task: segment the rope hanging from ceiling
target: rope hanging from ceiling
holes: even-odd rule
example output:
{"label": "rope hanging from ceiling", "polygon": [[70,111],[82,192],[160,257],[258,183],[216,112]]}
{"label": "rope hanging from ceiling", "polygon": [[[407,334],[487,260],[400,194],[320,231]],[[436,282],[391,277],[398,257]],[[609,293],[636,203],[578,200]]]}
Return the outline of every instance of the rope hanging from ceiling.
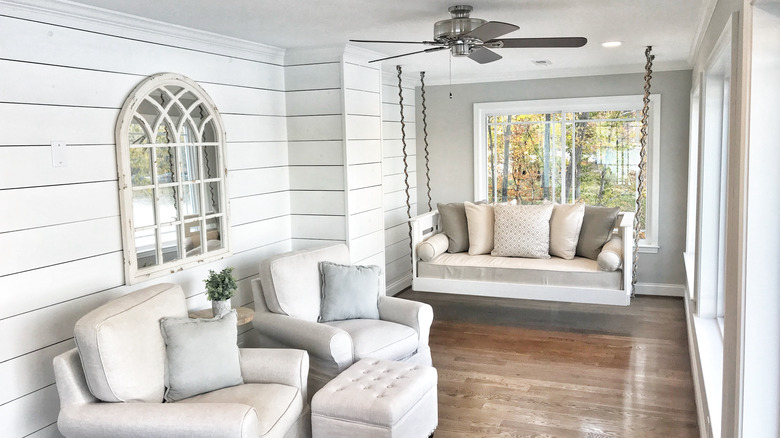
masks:
{"label": "rope hanging from ceiling", "polygon": [[430,171],[429,160],[427,123],[425,85],[424,79],[425,75],[424,71],[420,72],[421,90],[421,102],[422,112],[424,151],[426,185],[427,189],[427,201],[428,211],[432,211],[431,198]]}
{"label": "rope hanging from ceiling", "polygon": [[645,203],[646,193],[645,183],[646,177],[648,122],[650,97],[650,93],[654,55],[651,54],[652,46],[647,46],[645,52],[646,61],[645,68],[643,106],[641,119],[640,138],[640,149],[639,170],[637,184],[637,188],[636,213],[634,217],[634,238],[632,272],[632,297],[635,296],[636,290],[638,259],[639,253],[638,249],[639,245],[642,219],[646,213]]}
{"label": "rope hanging from ceiling", "polygon": [[[402,67],[397,64],[398,92],[399,98],[400,116],[401,136],[403,157],[404,173],[405,193],[406,197],[407,217],[411,219],[411,206],[410,189],[408,167],[408,157],[406,140],[403,98],[402,77]],[[412,232],[411,223],[407,222],[408,226],[409,246],[411,252],[412,247]]]}

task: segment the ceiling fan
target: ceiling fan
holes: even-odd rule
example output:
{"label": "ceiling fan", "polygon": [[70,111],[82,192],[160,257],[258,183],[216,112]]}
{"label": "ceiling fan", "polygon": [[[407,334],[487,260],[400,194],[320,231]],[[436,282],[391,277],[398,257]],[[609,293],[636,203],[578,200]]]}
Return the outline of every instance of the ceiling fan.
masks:
{"label": "ceiling fan", "polygon": [[370,43],[419,44],[434,46],[426,49],[369,61],[377,62],[420,53],[426,53],[449,49],[452,56],[461,57],[465,56],[481,64],[493,62],[503,57],[489,49],[512,48],[575,48],[584,46],[588,40],[583,37],[516,38],[497,38],[520,28],[516,25],[495,21],[489,21],[468,17],[473,9],[470,5],[456,5],[449,8],[452,18],[439,21],[434,24],[434,37],[432,41],[349,40],[353,42]]}

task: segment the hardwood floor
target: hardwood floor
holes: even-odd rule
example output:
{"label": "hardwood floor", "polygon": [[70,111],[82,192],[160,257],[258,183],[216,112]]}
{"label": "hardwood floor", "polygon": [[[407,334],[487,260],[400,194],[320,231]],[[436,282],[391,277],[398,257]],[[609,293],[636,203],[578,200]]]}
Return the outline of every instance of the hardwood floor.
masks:
{"label": "hardwood floor", "polygon": [[683,305],[681,298],[638,297],[627,307],[568,304],[415,292],[408,289],[397,296],[432,304],[435,314],[430,339],[433,362],[438,371],[439,422],[435,438],[487,437],[698,437]]}

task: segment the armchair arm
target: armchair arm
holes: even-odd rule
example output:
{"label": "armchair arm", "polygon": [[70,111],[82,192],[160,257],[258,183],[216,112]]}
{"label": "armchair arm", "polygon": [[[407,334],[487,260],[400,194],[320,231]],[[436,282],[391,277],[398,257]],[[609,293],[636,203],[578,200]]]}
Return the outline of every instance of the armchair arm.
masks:
{"label": "armchair arm", "polygon": [[62,434],[69,437],[92,438],[102,438],[110,436],[155,437],[159,436],[189,438],[233,437],[240,438],[260,436],[260,426],[257,413],[253,407],[236,403],[88,403],[81,405],[69,405],[61,408],[57,425]]}
{"label": "armchair arm", "polygon": [[305,350],[257,348],[240,348],[241,371],[244,383],[278,383],[299,388],[305,400],[307,396],[307,383],[309,368],[309,359],[308,354]]}
{"label": "armchair arm", "polygon": [[418,346],[418,351],[422,351],[428,347],[430,329],[433,319],[433,312],[432,307],[428,304],[394,297],[384,296],[379,296],[379,311],[381,320],[391,321],[411,327],[417,332],[419,337]]}
{"label": "armchair arm", "polygon": [[265,336],[269,337],[288,347],[305,350],[312,356],[322,360],[336,364],[338,369],[342,369],[353,362],[353,344],[351,336],[345,331],[328,325],[299,319],[284,315],[267,312],[255,313],[253,323],[255,328]]}

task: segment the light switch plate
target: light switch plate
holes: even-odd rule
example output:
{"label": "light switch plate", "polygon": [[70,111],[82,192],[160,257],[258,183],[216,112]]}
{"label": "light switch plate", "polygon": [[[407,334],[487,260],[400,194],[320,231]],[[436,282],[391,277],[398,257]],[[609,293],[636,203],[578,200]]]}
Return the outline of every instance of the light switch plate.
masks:
{"label": "light switch plate", "polygon": [[52,163],[53,167],[66,167],[66,142],[52,141],[51,143]]}

